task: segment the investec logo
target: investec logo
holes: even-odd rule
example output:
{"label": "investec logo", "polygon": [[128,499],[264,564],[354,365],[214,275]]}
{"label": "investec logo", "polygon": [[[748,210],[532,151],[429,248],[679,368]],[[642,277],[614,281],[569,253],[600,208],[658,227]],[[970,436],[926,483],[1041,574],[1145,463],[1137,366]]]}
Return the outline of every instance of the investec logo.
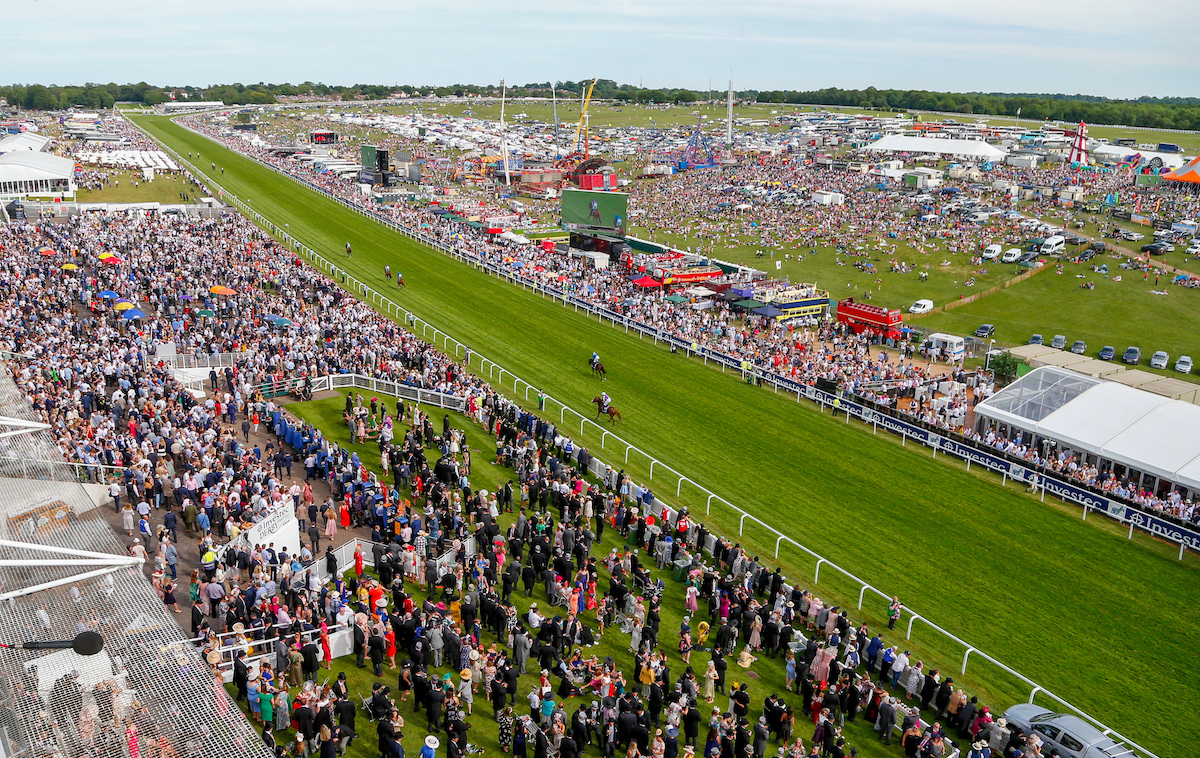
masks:
{"label": "investec logo", "polygon": [[1045,489],[1064,499],[1068,499],[1094,509],[1107,512],[1108,500],[1100,497],[1086,491],[1069,485],[1065,485],[1052,478],[1047,478],[1044,484]]}

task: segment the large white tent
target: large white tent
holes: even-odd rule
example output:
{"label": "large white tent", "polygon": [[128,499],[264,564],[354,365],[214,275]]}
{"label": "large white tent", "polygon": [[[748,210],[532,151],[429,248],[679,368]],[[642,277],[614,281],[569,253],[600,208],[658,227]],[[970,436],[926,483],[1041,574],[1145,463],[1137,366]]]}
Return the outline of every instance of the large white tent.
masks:
{"label": "large white tent", "polygon": [[975,407],[980,425],[1003,424],[1032,435],[1057,442],[1059,446],[1091,456],[1094,462],[1110,462],[1200,492],[1200,406],[1158,395],[1121,384],[1087,376],[1059,367],[1048,366],[1036,369]]}
{"label": "large white tent", "polygon": [[15,151],[0,155],[0,194],[36,195],[49,194],[69,195],[74,193],[74,162],[69,159],[48,153],[25,151]]}
{"label": "large white tent", "polygon": [[18,134],[7,136],[0,140],[0,154],[18,151],[40,152],[46,150],[48,145],[52,142],[52,138],[29,132],[23,132]]}
{"label": "large white tent", "polygon": [[979,140],[957,139],[937,137],[923,137],[899,135],[887,135],[863,148],[865,151],[896,153],[936,154],[987,161],[999,161],[1004,159],[1007,153],[1002,149]]}

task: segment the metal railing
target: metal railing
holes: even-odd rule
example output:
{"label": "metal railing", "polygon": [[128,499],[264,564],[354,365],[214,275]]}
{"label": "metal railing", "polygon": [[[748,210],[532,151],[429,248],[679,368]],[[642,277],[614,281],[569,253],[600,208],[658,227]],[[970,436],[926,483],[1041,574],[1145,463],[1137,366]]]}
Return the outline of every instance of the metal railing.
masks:
{"label": "metal railing", "polygon": [[[421,324],[423,336],[432,330],[446,352],[453,342],[455,355],[470,350],[470,357],[479,358],[481,371],[486,367],[490,380],[499,381],[504,388],[511,379],[513,393],[519,393],[524,385],[524,402],[529,403],[529,393],[537,388],[403,308],[303,244],[214,182],[164,143],[142,130],[149,137],[169,151],[237,207],[295,251],[304,255],[332,276],[340,276],[344,286],[390,314],[403,315],[409,325]],[[308,183],[250,156],[244,156],[317,192],[344,206],[443,252],[467,264],[535,290],[601,319],[608,318],[615,327],[621,325],[638,333],[701,358],[747,374],[740,361],[705,348],[694,349],[689,342],[566,295],[556,289],[504,272],[489,264],[465,257],[459,252],[354,205],[317,186]],[[609,438],[625,448],[624,461],[628,465],[630,453],[636,452],[649,463],[649,478],[653,480],[656,466],[677,480],[677,497],[681,494],[683,482],[687,482],[706,496],[706,512],[711,514],[711,503],[715,500],[739,514],[739,535],[743,534],[745,522],[749,520],[775,536],[775,559],[779,558],[781,544],[786,543],[817,561],[813,584],[818,583],[822,565],[828,566],[859,586],[859,609],[868,590],[890,603],[892,594],[881,590],[690,478],[549,395],[539,392],[547,407],[552,403],[558,406],[561,424],[568,413],[579,420],[581,436],[588,425],[601,434],[601,450]],[[1039,692],[1151,758],[1159,757],[1133,742],[1076,706],[1007,665],[938,625],[905,605],[910,615],[906,637],[911,639],[913,623],[919,619],[928,627],[966,649],[961,668],[964,675],[971,655],[985,660],[1030,686],[1029,703]],[[771,384],[777,394],[780,388],[796,394],[797,403],[806,397],[818,401],[823,412],[827,405],[822,397],[813,395],[814,388],[775,376],[755,374],[762,380]],[[828,404],[837,412],[843,409],[839,398]],[[183,124],[179,126],[208,139],[205,135]],[[931,442],[935,455],[939,445]]]}

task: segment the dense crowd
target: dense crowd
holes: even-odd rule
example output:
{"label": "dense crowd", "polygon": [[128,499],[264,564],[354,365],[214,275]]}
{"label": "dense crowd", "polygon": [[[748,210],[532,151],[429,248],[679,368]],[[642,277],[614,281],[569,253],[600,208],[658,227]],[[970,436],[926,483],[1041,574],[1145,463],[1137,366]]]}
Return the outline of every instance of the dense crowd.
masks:
{"label": "dense crowd", "polygon": [[[921,401],[922,389],[944,376],[927,354],[924,361],[907,342],[882,351],[879,335],[856,335],[836,323],[824,322],[805,327],[739,312],[721,300],[713,300],[711,308],[694,308],[692,303],[675,304],[632,284],[631,269],[656,263],[652,256],[636,255],[624,266],[595,269],[587,259],[567,256],[557,251],[495,239],[445,219],[424,207],[395,203],[385,215],[463,254],[640,322],[659,331],[720,352],[753,365],[755,371],[809,384],[823,378],[862,398],[912,416],[927,425],[981,439],[968,423],[967,408],[992,392],[992,386],[981,378],[968,396],[961,368],[952,372],[961,389],[943,402]],[[919,246],[925,233],[918,221],[890,208],[860,175],[815,169],[796,163],[783,166],[747,165],[742,179],[751,184],[778,180],[781,175],[791,182],[829,181],[857,202],[820,210],[829,217],[814,233],[830,235],[848,259],[863,252],[857,228],[893,232]],[[1200,512],[1176,492],[1158,494],[1138,488],[1113,473],[1081,465],[1075,456],[1063,452],[1049,465],[1057,472],[1131,502],[1190,520],[1200,517]],[[665,226],[688,207],[717,203],[726,193],[711,173],[694,173],[683,177],[646,201],[650,220]],[[354,202],[367,205],[350,181],[318,174],[303,164],[259,152],[257,157]],[[977,249],[988,239],[1024,239],[1016,219],[990,227],[964,223],[950,232],[964,250]],[[1062,168],[1038,172],[1038,182],[1058,186],[1076,182],[1077,172]],[[1040,466],[1041,461],[1036,450],[1007,442],[997,447]],[[1117,182],[1112,174],[1088,174],[1097,182]],[[224,140],[233,148],[247,150],[244,141]],[[818,238],[814,236],[800,240],[806,247]],[[851,221],[866,213],[869,223]],[[220,138],[214,130],[208,129],[209,136]],[[788,223],[781,212],[778,223]],[[706,226],[699,231],[717,233]]]}

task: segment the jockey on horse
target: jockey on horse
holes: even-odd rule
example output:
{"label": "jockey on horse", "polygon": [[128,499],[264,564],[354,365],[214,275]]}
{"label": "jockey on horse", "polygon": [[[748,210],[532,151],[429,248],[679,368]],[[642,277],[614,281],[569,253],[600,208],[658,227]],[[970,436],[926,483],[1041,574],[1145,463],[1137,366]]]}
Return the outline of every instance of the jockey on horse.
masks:
{"label": "jockey on horse", "polygon": [[611,399],[606,392],[602,392],[600,396],[601,402],[600,413],[606,413],[611,405]]}
{"label": "jockey on horse", "polygon": [[598,372],[601,376],[602,380],[606,380],[606,372],[604,367],[600,360],[598,353],[594,351],[589,360],[589,365],[593,373],[593,378]]}

